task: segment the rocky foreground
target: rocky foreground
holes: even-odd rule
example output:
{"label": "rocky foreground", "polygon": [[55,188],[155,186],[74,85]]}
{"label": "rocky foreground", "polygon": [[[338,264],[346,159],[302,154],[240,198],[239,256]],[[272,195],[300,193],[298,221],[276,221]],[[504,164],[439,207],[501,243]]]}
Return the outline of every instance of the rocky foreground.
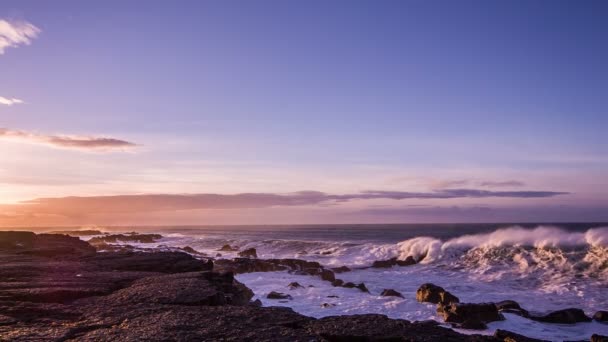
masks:
{"label": "rocky foreground", "polygon": [[[197,259],[190,254],[178,251],[139,252],[119,249],[107,252],[99,252],[92,245],[77,238],[58,234],[37,234],[26,232],[0,232],[0,340],[40,340],[61,341],[76,340],[165,341],[169,340],[192,341],[535,341],[503,330],[493,336],[463,335],[432,322],[410,322],[373,314],[349,316],[338,316],[315,319],[301,315],[287,308],[263,307],[251,300],[253,292],[233,278],[235,272],[289,269],[320,277],[338,286],[355,287],[364,292],[364,285],[340,283],[335,274],[345,270],[325,270],[319,265],[300,260],[260,260],[253,262],[246,258],[219,262],[215,266],[211,259]],[[438,289],[429,286],[421,296],[441,304],[447,315],[457,315],[458,306],[449,293],[436,293]],[[591,341],[603,341],[602,337],[594,336]]]}

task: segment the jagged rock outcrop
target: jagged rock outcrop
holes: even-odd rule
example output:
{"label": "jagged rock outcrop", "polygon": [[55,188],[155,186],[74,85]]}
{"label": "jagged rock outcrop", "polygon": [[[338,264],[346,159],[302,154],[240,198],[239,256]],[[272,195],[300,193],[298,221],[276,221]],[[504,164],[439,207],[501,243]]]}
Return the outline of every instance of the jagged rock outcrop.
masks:
{"label": "jagged rock outcrop", "polygon": [[425,283],[419,287],[416,293],[416,297],[417,301],[421,302],[425,302],[437,304],[441,304],[445,305],[453,303],[458,303],[459,299],[455,296],[441,287],[430,283]]}
{"label": "jagged rock outcrop", "polygon": [[452,303],[447,305],[438,304],[437,313],[442,316],[446,323],[453,323],[462,328],[469,329],[487,329],[486,323],[496,321],[500,321],[505,319],[503,315],[499,313],[495,303]]}
{"label": "jagged rock outcrop", "polygon": [[238,253],[238,256],[244,258],[257,258],[257,252],[255,248],[248,248]]}

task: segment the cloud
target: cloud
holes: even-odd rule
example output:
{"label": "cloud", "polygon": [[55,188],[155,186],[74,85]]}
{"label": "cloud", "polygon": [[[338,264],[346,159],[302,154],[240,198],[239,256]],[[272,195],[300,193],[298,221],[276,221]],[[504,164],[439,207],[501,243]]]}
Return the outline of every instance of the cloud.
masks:
{"label": "cloud", "polygon": [[5,212],[71,216],[116,213],[131,213],[212,209],[254,209],[276,207],[286,207],[320,205],[345,202],[356,200],[387,199],[399,200],[406,199],[438,199],[471,198],[506,197],[515,198],[540,198],[568,194],[564,192],[538,191],[526,191],[512,192],[490,191],[471,189],[458,189],[425,193],[390,191],[368,191],[352,194],[329,194],[317,191],[304,191],[286,194],[266,193],[214,194],[154,194],[51,198],[42,198],[24,202],[16,205],[6,205],[0,208],[0,213]]}
{"label": "cloud", "polygon": [[44,135],[23,131],[0,128],[0,139],[39,144],[61,148],[76,149],[94,151],[124,150],[132,148],[137,145],[127,141],[104,137],[79,136],[67,135]]}
{"label": "cloud", "polygon": [[482,182],[481,181],[480,186],[485,187],[518,187],[523,186],[526,184],[520,181],[511,180],[509,181],[488,181]]}
{"label": "cloud", "polygon": [[7,98],[0,96],[0,104],[4,105],[11,106],[15,104],[21,104],[25,102],[21,100],[14,98]]}
{"label": "cloud", "polygon": [[9,21],[0,19],[0,55],[4,54],[5,49],[11,47],[15,48],[21,45],[29,45],[33,39],[35,39],[41,31],[36,26],[24,21]]}

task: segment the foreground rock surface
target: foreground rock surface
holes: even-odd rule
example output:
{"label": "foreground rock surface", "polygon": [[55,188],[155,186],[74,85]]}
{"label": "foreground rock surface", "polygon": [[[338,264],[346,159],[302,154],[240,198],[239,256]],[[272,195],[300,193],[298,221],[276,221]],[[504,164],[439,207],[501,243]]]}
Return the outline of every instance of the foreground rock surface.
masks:
{"label": "foreground rock surface", "polygon": [[[17,341],[277,341],[505,341],[502,337],[471,335],[463,335],[432,322],[414,323],[403,320],[390,319],[382,315],[338,316],[316,319],[298,314],[287,308],[260,307],[258,303],[250,303],[253,293],[230,274],[210,271],[213,263],[199,260],[188,254],[177,252],[162,252],[96,253],[89,245],[65,236],[54,237],[26,234],[6,234],[0,233],[0,340]],[[73,254],[65,253],[69,248],[73,248]],[[43,249],[49,253],[32,253]]]}

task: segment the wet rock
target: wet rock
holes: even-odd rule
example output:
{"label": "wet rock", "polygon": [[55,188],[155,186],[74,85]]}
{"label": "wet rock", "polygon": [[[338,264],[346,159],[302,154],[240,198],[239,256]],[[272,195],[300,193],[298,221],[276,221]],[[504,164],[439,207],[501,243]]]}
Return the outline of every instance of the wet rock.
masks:
{"label": "wet rock", "polygon": [[342,273],[349,272],[352,270],[346,266],[343,266],[339,267],[330,269],[335,272],[333,273]]}
{"label": "wet rock", "polygon": [[501,312],[513,313],[519,315],[523,317],[529,317],[529,312],[521,307],[518,303],[512,300],[507,300],[495,303],[497,309]]}
{"label": "wet rock", "polygon": [[399,297],[403,298],[403,295],[399,292],[395,290],[391,289],[384,289],[381,294],[381,296],[392,296]]}
{"label": "wet rock", "polygon": [[229,252],[233,252],[238,251],[238,248],[236,247],[234,247],[228,244],[224,245],[217,251]]}
{"label": "wet rock", "polygon": [[257,307],[262,307],[262,303],[260,299],[256,299],[256,300],[250,303],[250,305]]}
{"label": "wet rock", "polygon": [[608,342],[608,336],[605,336],[597,334],[593,334],[590,339],[591,342]]}
{"label": "wet rock", "polygon": [[218,257],[222,257],[222,254],[221,253],[217,253],[216,256],[216,257],[220,258]]}
{"label": "wet rock", "polygon": [[497,329],[494,334],[493,336],[497,338],[501,341],[510,342],[548,342],[548,341],[537,339],[531,338],[505,330]]}
{"label": "wet rock", "polygon": [[293,282],[289,284],[288,287],[293,290],[294,289],[301,288],[305,288],[297,282]]}
{"label": "wet rock", "polygon": [[608,322],[608,311],[598,311],[594,314],[593,319],[600,322]]}
{"label": "wet rock", "polygon": [[240,257],[249,258],[257,258],[257,252],[255,248],[250,248],[248,249],[247,249],[238,253],[238,254]]}
{"label": "wet rock", "polygon": [[328,295],[327,298],[339,298],[339,296],[335,295]]}
{"label": "wet rock", "polygon": [[455,296],[441,287],[430,283],[425,283],[419,287],[416,293],[416,297],[417,301],[422,302],[427,302],[437,304],[441,303],[442,304],[458,303],[459,299]]}
{"label": "wet rock", "polygon": [[340,279],[337,279],[332,282],[332,286],[336,287],[343,286],[344,282],[344,281]]}
{"label": "wet rock", "polygon": [[342,287],[349,288],[357,288],[363,292],[365,292],[369,293],[369,291],[365,285],[364,283],[355,284],[351,282],[347,282],[342,285]]}
{"label": "wet rock", "polygon": [[332,282],[336,280],[334,273],[330,270],[324,269],[321,272],[321,277],[323,280]]}
{"label": "wet rock", "polygon": [[93,245],[104,243],[119,243],[124,242],[147,243],[153,243],[162,238],[162,235],[158,234],[146,234],[131,233],[127,234],[114,234],[91,238],[88,242]]}
{"label": "wet rock", "polygon": [[504,316],[498,312],[497,306],[493,303],[453,303],[446,305],[438,304],[437,313],[442,316],[445,322],[450,323],[455,323],[463,328],[472,329],[485,329],[485,323],[504,320]]}
{"label": "wet rock", "polygon": [[334,307],[337,305],[330,303],[324,303],[320,305],[322,306],[320,307],[327,308]]}
{"label": "wet rock", "polygon": [[585,314],[583,310],[576,308],[569,308],[552,312],[542,316],[532,315],[529,318],[533,320],[538,321],[550,323],[571,324],[582,322],[590,322],[592,319]]}
{"label": "wet rock", "polygon": [[416,262],[412,256],[408,256],[405,260],[399,260],[395,257],[387,260],[383,260],[375,261],[372,265],[372,267],[377,268],[388,268],[394,266],[408,266],[416,264]]}
{"label": "wet rock", "polygon": [[271,291],[267,296],[268,299],[292,299],[292,296],[288,294],[280,293],[281,292]]}

